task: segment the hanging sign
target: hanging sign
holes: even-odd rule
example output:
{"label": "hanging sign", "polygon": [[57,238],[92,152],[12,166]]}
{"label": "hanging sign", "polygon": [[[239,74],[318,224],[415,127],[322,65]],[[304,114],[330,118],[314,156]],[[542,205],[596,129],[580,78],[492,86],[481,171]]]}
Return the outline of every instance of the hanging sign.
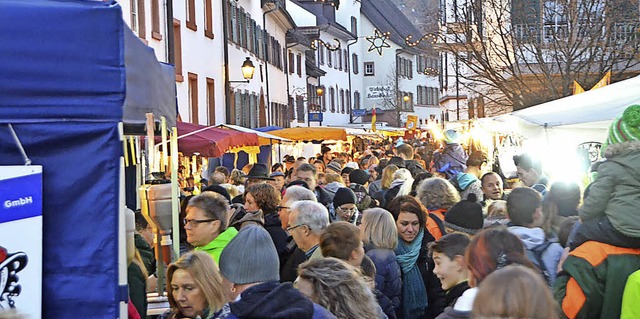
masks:
{"label": "hanging sign", "polygon": [[42,222],[42,166],[0,166],[0,309],[13,309],[32,318],[41,318],[42,290],[42,255],[43,251]]}

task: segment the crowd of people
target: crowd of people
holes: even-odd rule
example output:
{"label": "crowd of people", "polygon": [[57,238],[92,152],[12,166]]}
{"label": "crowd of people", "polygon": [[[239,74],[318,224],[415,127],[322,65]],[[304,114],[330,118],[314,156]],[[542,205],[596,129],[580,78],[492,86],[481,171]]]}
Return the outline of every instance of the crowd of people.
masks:
{"label": "crowd of people", "polygon": [[[171,308],[162,318],[546,318],[640,318],[640,221],[635,213],[640,211],[640,106],[631,106],[613,122],[604,150],[606,159],[597,168],[597,178],[582,192],[580,185],[569,182],[550,183],[534,153],[513,157],[520,184],[508,187],[504,177],[489,168],[487,156],[482,150],[464,151],[456,131],[446,131],[441,148],[430,147],[418,140],[391,144],[371,144],[359,152],[335,152],[328,146],[323,146],[320,155],[310,158],[288,156],[270,168],[260,162],[240,170],[216,169],[199,195],[182,199],[183,255],[168,267],[166,287]],[[154,272],[147,224],[139,218],[136,260],[131,263],[130,280]],[[132,300],[140,314],[146,312],[142,300],[131,291]]]}

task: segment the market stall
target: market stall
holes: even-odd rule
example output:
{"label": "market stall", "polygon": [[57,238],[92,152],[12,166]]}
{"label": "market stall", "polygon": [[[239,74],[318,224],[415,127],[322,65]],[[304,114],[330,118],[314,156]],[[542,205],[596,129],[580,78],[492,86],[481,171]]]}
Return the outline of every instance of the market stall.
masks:
{"label": "market stall", "polygon": [[[252,129],[240,126],[227,124],[222,124],[217,127],[225,129],[248,133],[254,133],[258,135],[259,150],[253,147],[244,149],[234,155],[234,167],[241,167],[247,164],[259,162],[263,162],[270,166],[282,157],[281,146],[283,142],[289,144],[293,142],[291,140],[265,132]],[[277,147],[273,146],[277,143]]]}
{"label": "market stall", "polygon": [[211,126],[206,126],[182,122],[177,122],[178,136],[178,150],[185,155],[190,156],[196,153],[206,157],[220,157],[227,152],[234,152],[251,147],[257,148],[259,144],[258,134],[254,133],[223,129]]}
{"label": "market stall", "polygon": [[496,132],[513,137],[522,136],[523,140],[521,151],[540,155],[547,170],[561,179],[575,179],[576,171],[581,165],[575,164],[581,161],[577,152],[586,153],[591,162],[598,160],[601,144],[605,139],[610,122],[628,106],[640,103],[640,75],[630,79],[622,81],[594,90],[556,100],[492,118],[480,120],[482,127],[491,132]]}
{"label": "market stall", "polygon": [[[124,190],[122,124],[139,124],[145,121],[144,112],[151,111],[175,122],[175,93],[167,105],[163,99],[173,93],[176,86],[155,58],[151,49],[145,47],[123,22],[121,9],[115,1],[58,1],[48,0],[14,1],[0,1],[0,19],[3,23],[3,30],[0,34],[0,73],[3,79],[0,86],[0,166],[33,164],[42,168],[42,229],[32,228],[20,234],[19,241],[36,242],[40,231],[43,239],[35,243],[42,248],[42,256],[32,255],[18,276],[22,282],[21,292],[13,297],[14,307],[32,318],[66,318],[70,316],[113,319],[126,317],[127,283],[126,260],[124,250]],[[41,270],[40,288],[27,283],[27,276]],[[140,98],[149,92],[169,92],[151,101]],[[133,72],[134,65],[142,64],[145,72]],[[36,269],[38,258],[43,261],[40,269]],[[128,50],[141,50],[134,54]],[[11,252],[16,248],[6,247]]]}
{"label": "market stall", "polygon": [[289,128],[278,130],[269,131],[270,134],[289,139],[293,141],[312,141],[321,142],[325,140],[338,140],[347,141],[347,134],[344,128],[324,127],[296,127],[294,128]]}

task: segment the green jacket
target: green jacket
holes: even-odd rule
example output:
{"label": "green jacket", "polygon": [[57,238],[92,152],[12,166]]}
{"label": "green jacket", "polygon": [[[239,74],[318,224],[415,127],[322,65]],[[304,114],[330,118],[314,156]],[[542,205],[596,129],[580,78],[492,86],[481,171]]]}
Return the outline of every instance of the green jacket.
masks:
{"label": "green jacket", "polygon": [[621,319],[635,319],[640,318],[640,307],[637,305],[640,305],[640,269],[629,276],[626,284],[622,301]]}
{"label": "green jacket", "polygon": [[621,313],[622,296],[628,276],[640,268],[640,249],[621,248],[593,241],[588,241],[571,252],[563,264],[562,270],[556,279],[554,286],[554,294],[561,307],[563,318],[619,318]]}
{"label": "green jacket", "polygon": [[634,238],[640,238],[640,223],[638,223],[638,216],[640,209],[640,141],[632,141],[607,146],[604,153],[607,159],[598,167],[598,176],[590,187],[589,195],[585,198],[584,203],[579,210],[579,214],[582,220],[597,218],[606,214],[614,228],[624,235]]}
{"label": "green jacket", "polygon": [[205,246],[195,247],[195,251],[202,251],[206,252],[211,255],[215,262],[219,264],[220,255],[222,251],[227,245],[239,232],[233,227],[229,227],[212,241]]}

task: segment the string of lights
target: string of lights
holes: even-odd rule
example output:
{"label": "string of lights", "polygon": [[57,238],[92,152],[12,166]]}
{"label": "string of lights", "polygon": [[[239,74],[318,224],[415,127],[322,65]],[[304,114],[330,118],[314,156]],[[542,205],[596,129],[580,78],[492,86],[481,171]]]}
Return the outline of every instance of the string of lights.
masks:
{"label": "string of lights", "polygon": [[419,39],[414,42],[411,41],[413,37],[412,35],[409,35],[404,39],[406,44],[410,47],[414,47],[418,45],[423,41],[427,41],[431,44],[435,44],[437,41],[437,37],[434,33],[430,33],[424,35]]}
{"label": "string of lights", "polygon": [[325,42],[324,41],[320,39],[316,39],[312,40],[311,44],[311,48],[314,50],[318,50],[318,43],[323,46],[327,48],[330,51],[336,51],[340,49],[341,45],[340,41],[336,38],[333,39],[336,43],[336,45],[335,46]]}

